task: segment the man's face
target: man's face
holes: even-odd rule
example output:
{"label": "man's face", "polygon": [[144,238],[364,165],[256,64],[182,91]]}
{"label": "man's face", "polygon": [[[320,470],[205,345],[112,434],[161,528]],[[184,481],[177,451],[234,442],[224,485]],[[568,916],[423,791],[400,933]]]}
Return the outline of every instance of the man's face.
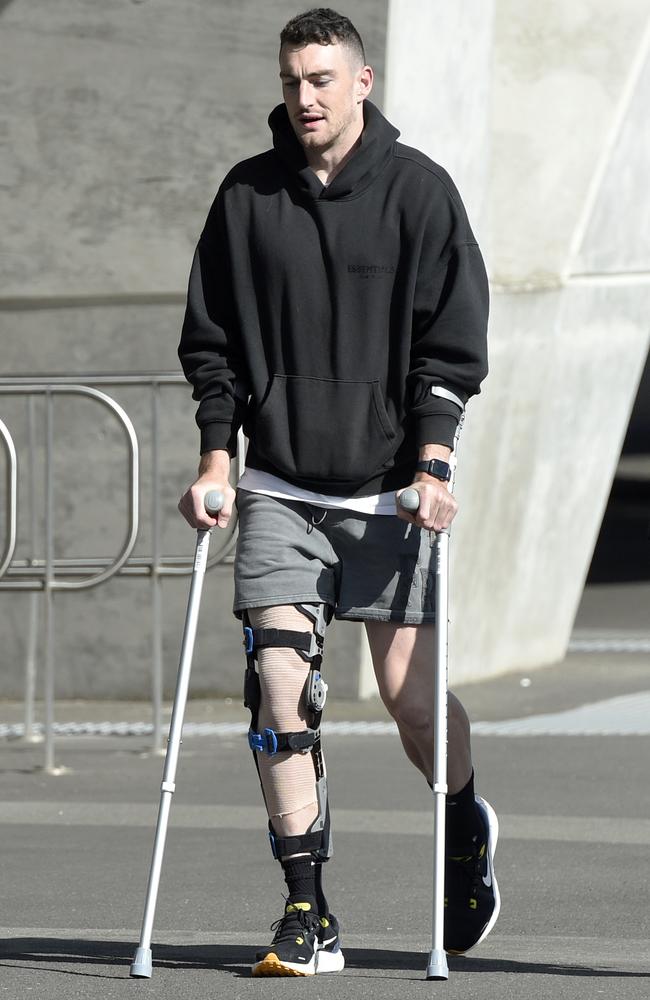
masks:
{"label": "man's face", "polygon": [[354,142],[363,123],[363,100],[370,91],[372,84],[372,70],[355,61],[354,55],[347,46],[335,43],[324,45],[314,43],[298,48],[283,45],[280,54],[280,73],[284,99],[292,126],[298,139],[308,153],[312,151],[317,154],[332,150],[346,152],[350,142]]}

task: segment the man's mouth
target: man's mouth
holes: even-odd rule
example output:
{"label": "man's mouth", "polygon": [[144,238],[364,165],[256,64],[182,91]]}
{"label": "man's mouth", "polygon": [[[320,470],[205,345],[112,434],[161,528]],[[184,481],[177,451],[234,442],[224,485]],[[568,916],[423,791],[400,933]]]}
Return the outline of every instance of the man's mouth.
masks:
{"label": "man's mouth", "polygon": [[299,124],[305,128],[313,128],[317,126],[320,122],[324,120],[323,116],[315,115],[299,115],[298,120]]}

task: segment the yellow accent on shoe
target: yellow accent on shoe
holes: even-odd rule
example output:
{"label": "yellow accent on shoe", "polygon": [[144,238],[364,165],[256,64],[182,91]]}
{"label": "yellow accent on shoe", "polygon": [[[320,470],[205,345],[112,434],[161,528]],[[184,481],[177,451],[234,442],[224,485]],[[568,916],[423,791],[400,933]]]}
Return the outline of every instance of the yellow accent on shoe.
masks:
{"label": "yellow accent on shoe", "polygon": [[472,909],[477,909],[478,907],[478,903],[476,899],[472,897],[469,901],[469,907]]}
{"label": "yellow accent on shoe", "polygon": [[328,918],[323,917],[319,917],[319,920],[322,927],[325,928],[329,927],[330,925]]}
{"label": "yellow accent on shoe", "polygon": [[311,911],[311,904],[307,902],[294,902],[292,903],[288,903],[285,909],[285,914],[287,913],[296,912],[300,910],[307,911]]}
{"label": "yellow accent on shoe", "polygon": [[314,974],[311,972],[305,972],[283,964],[274,953],[271,952],[262,960],[253,967],[252,972],[252,977],[283,977],[300,976],[304,977]]}
{"label": "yellow accent on shoe", "polygon": [[[468,862],[473,860],[473,855],[467,856],[448,856],[448,860],[459,862]],[[483,843],[478,853],[477,858],[482,859],[486,853],[487,847],[487,843]]]}

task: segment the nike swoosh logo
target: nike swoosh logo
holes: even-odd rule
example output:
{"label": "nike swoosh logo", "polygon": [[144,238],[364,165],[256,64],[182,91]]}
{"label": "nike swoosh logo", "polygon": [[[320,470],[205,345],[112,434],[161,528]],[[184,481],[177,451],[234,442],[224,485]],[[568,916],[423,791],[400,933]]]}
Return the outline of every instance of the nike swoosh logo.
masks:
{"label": "nike swoosh logo", "polygon": [[492,876],[490,870],[488,866],[488,873],[486,876],[482,876],[482,880],[484,884],[488,888],[492,886]]}

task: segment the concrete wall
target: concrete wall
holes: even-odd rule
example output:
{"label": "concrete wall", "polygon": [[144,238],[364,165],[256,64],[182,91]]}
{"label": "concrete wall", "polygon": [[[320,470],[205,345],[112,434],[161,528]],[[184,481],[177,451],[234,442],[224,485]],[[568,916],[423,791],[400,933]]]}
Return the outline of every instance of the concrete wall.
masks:
{"label": "concrete wall", "polygon": [[[457,486],[463,512],[453,535],[452,677],[467,678],[554,661],[564,652],[648,343],[647,109],[650,92],[647,3],[624,0],[613,9],[605,0],[537,4],[512,0],[464,0],[463,5],[417,0],[350,0],[344,7],[360,29],[378,77],[374,96],[410,141],[447,167],[462,189],[493,280],[491,375],[469,413]],[[0,193],[4,231],[0,260],[0,355],[3,374],[174,370],[186,279],[194,244],[219,181],[232,162],[269,145],[266,115],[279,96],[276,59],[278,29],[299,7],[291,0],[198,0],[128,3],[123,0],[14,0],[0,4]],[[150,601],[147,580],[119,579],[88,593],[56,596],[57,693],[68,697],[147,695],[150,664]],[[57,403],[57,554],[108,554],[119,544],[124,520],[124,459],[121,441],[110,420],[89,403]],[[238,694],[241,682],[240,632],[230,614],[231,569],[226,565],[208,578],[192,693]],[[176,498],[194,474],[198,441],[189,389],[166,388],[163,418],[163,528],[165,553],[181,554],[194,542],[175,511]],[[328,678],[338,696],[373,693],[367,658],[357,626],[341,626],[329,635]],[[27,627],[28,597],[2,592],[2,696],[19,696]],[[22,460],[18,556],[42,552],[42,520],[34,547],[27,520],[25,403],[0,398],[0,414],[14,432]],[[144,516],[136,553],[149,553],[150,402],[133,388],[115,392],[132,416],[141,439]],[[187,580],[164,583],[164,653],[168,692],[175,674]],[[388,21],[386,100],[382,84]]]}
{"label": "concrete wall", "polygon": [[[191,256],[216,188],[233,162],[270,146],[267,115],[280,98],[277,59],[280,27],[299,9],[293,0],[195,0],[130,3],[123,0],[17,0],[0,4],[0,194],[4,229],[0,257],[0,368],[3,374],[62,374],[178,370],[176,351]],[[151,656],[150,594],[147,579],[119,578],[88,592],[58,594],[55,599],[57,694],[62,697],[148,697]],[[91,402],[64,399],[56,404],[56,556],[109,555],[117,551],[125,530],[124,446],[111,418]],[[232,567],[227,565],[208,574],[192,681],[192,694],[240,695],[243,675],[240,627],[232,616]],[[194,476],[198,459],[198,438],[189,386],[164,389],[162,424],[163,534],[165,554],[191,553],[195,539],[176,511],[177,498]],[[1,591],[0,697],[20,697],[28,626],[29,596]],[[18,558],[44,555],[43,523],[39,516],[36,541],[30,538],[27,496],[26,402],[0,397],[0,413],[15,437],[21,463]],[[135,555],[150,555],[150,399],[136,389],[117,389],[113,394],[133,418],[142,448],[142,524]],[[359,689],[360,628],[334,625],[328,637],[328,679],[336,696],[355,697]],[[163,581],[166,693],[173,691],[187,591],[187,578]],[[361,30],[378,72],[375,97],[381,104],[386,10],[372,0],[354,0],[345,8]],[[42,497],[43,449],[37,448],[37,493]],[[43,410],[39,404],[36,414],[42,442]],[[4,510],[4,480],[0,485],[0,511]]]}
{"label": "concrete wall", "polygon": [[[629,0],[614,9],[604,0],[588,0],[568,5],[557,0],[541,5],[511,0],[471,4],[470,35],[460,29],[456,8],[414,0],[391,0],[387,90],[387,115],[399,115],[405,133],[456,174],[486,256],[492,285],[491,372],[481,396],[471,403],[461,448],[457,492],[463,509],[454,531],[453,554],[451,662],[452,680],[468,679],[517,668],[529,669],[563,658],[648,348],[650,298],[647,187],[648,153],[647,106],[650,99],[649,22],[647,3]],[[476,128],[473,108],[487,112],[488,127]],[[414,78],[421,81],[417,102],[408,102]],[[401,65],[409,65],[409,76],[397,72]]]}
{"label": "concrete wall", "polygon": [[[13,0],[0,14],[0,94],[4,122],[3,184],[10,195],[3,209],[4,240],[2,293],[5,298],[144,296],[184,292],[192,251],[218,184],[234,161],[269,147],[268,112],[281,100],[277,60],[280,28],[298,9],[294,0],[202,0],[130,2],[123,0]],[[384,4],[358,0],[348,5],[372,51],[383,57],[385,22]]]}

